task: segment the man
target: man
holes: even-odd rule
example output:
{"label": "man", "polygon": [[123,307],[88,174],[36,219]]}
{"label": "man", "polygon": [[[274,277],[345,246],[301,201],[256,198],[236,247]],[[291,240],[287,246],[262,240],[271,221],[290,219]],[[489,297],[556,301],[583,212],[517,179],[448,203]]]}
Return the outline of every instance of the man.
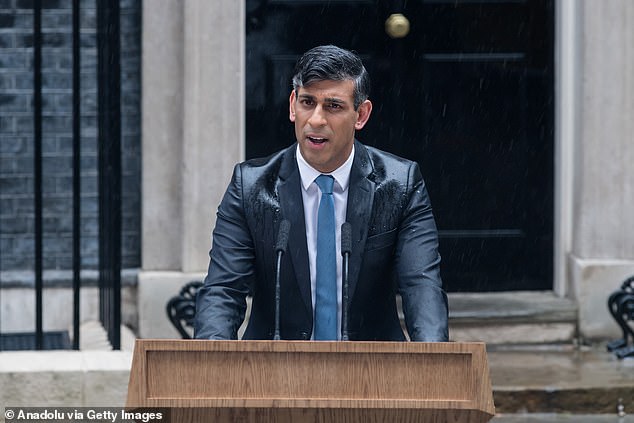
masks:
{"label": "man", "polygon": [[349,262],[349,295],[348,334],[350,340],[406,340],[397,314],[396,291],[401,294],[407,332],[413,341],[448,341],[447,302],[440,277],[437,232],[427,191],[417,164],[364,145],[355,140],[355,131],[363,129],[370,116],[373,104],[368,100],[369,78],[361,61],[355,54],[334,46],[320,46],[309,51],[298,61],[289,100],[289,118],[294,124],[297,143],[267,158],[250,160],[236,166],[230,184],[218,209],[208,274],[198,294],[194,337],[205,339],[235,339],[245,315],[247,294],[253,296],[250,320],[244,334],[244,339],[272,339],[275,326],[275,297],[276,241],[281,220],[289,220],[290,226],[287,252],[281,260],[281,293],[280,334],[282,339],[325,340],[341,339],[342,309],[341,223],[351,224],[351,252]]}

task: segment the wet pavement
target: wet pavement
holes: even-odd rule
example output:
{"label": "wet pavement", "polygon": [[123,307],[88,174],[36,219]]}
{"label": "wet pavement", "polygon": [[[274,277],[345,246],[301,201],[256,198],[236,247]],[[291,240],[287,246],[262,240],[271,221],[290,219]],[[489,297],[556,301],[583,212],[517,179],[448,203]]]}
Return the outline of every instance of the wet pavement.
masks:
{"label": "wet pavement", "polygon": [[[564,346],[522,347],[492,349],[488,353],[490,373],[493,387],[496,410],[499,416],[492,420],[496,423],[527,422],[603,422],[634,423],[634,358],[617,359],[613,354],[606,351],[604,343],[580,348],[569,345]],[[617,415],[618,410],[628,414],[623,417]]]}
{"label": "wet pavement", "polygon": [[620,417],[615,414],[592,414],[588,415],[572,414],[563,414],[541,413],[539,414],[513,414],[499,415],[490,420],[491,423],[578,423],[634,423],[634,415],[628,415]]}

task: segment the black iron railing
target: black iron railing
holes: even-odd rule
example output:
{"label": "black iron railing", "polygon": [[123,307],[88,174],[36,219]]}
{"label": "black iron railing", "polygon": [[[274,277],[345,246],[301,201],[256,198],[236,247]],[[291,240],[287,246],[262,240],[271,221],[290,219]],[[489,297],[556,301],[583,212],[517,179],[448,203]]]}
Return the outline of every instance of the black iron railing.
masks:
{"label": "black iron railing", "polygon": [[121,280],[121,131],[120,76],[120,40],[119,1],[97,0],[98,79],[99,175],[99,265],[100,319],[107,332],[110,342],[114,349],[120,349],[120,331],[121,317],[120,302]]}
{"label": "black iron railing", "polygon": [[[121,158],[120,53],[119,1],[97,0],[97,38],[98,152],[99,228],[99,270],[100,318],[113,348],[120,350],[121,300]],[[42,26],[42,0],[33,0],[33,99],[32,103],[33,123],[33,209],[34,277],[35,313],[34,332],[3,333],[0,325],[0,350],[35,349],[80,349],[80,296],[82,260],[81,248],[81,107],[80,0],[72,0],[72,220],[72,286],[73,298],[72,317],[73,325],[72,346],[66,331],[45,332],[43,322],[44,271],[43,188],[45,175],[43,175],[43,137],[47,134],[43,131],[42,52],[43,45]]]}
{"label": "black iron railing", "polygon": [[610,341],[607,345],[607,349],[615,354],[617,358],[634,357],[634,275],[622,282],[620,289],[616,290],[608,297],[608,308],[610,313],[622,331],[622,337],[618,339]]}
{"label": "black iron railing", "polygon": [[34,223],[35,261],[34,265],[35,277],[35,349],[43,349],[43,334],[42,298],[43,286],[43,258],[42,203],[42,81],[41,77],[42,69],[42,42],[41,19],[42,8],[41,0],[34,0],[34,7],[33,28],[34,38],[33,80],[34,142]]}
{"label": "black iron railing", "polygon": [[72,284],[73,290],[73,349],[79,349],[79,341],[80,333],[79,329],[80,313],[80,292],[81,280],[80,276],[81,264],[81,241],[80,237],[81,221],[81,118],[80,72],[81,68],[80,41],[80,0],[73,0],[72,9],[72,55],[73,59],[72,78],[72,103],[73,125],[72,135],[73,139],[73,219],[73,233],[72,254],[73,280]]}

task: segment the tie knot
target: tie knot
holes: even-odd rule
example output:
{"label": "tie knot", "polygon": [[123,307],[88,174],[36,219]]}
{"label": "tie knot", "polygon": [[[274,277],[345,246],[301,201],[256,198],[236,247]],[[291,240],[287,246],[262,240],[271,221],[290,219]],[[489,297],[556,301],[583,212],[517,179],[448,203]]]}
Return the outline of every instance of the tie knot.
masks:
{"label": "tie knot", "polygon": [[324,175],[322,174],[315,179],[315,182],[318,186],[323,194],[332,194],[333,191],[334,179],[331,175]]}

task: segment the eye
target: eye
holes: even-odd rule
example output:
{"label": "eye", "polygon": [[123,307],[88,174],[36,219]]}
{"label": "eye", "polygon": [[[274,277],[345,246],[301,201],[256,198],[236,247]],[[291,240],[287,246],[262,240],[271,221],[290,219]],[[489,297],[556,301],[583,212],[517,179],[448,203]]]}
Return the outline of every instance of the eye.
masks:
{"label": "eye", "polygon": [[342,108],[342,106],[340,104],[336,103],[329,103],[327,107],[334,110],[338,110]]}
{"label": "eye", "polygon": [[313,100],[304,98],[300,100],[300,104],[304,105],[305,106],[312,106],[314,104]]}

